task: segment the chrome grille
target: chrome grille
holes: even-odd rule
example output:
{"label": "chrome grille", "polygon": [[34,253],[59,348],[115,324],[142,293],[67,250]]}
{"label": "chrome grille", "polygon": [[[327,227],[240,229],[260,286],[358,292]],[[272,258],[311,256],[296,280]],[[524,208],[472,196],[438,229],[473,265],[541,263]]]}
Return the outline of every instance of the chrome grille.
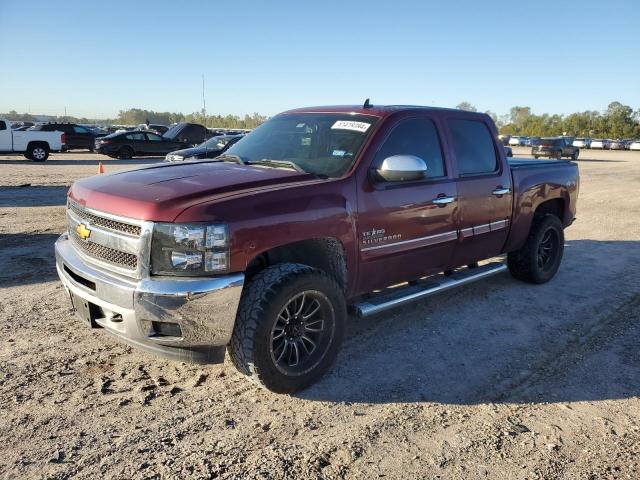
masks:
{"label": "chrome grille", "polygon": [[69,234],[77,248],[89,255],[106,262],[122,267],[133,270],[137,270],[137,257],[136,255],[124,252],[114,249],[89,241],[83,241],[77,234],[75,230],[70,229]]}
{"label": "chrome grille", "polygon": [[74,203],[70,201],[68,207],[75,215],[81,219],[91,223],[91,224],[114,231],[123,233],[134,236],[140,236],[141,232],[141,226],[130,224],[123,222],[101,217],[85,211]]}

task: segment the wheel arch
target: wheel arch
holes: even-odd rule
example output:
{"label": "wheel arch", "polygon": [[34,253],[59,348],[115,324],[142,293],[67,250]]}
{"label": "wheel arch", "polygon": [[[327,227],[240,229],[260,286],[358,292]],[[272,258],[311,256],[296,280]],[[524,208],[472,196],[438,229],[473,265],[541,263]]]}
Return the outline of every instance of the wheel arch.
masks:
{"label": "wheel arch", "polygon": [[337,237],[315,237],[276,246],[254,255],[248,263],[244,273],[248,281],[259,272],[268,267],[280,263],[295,263],[307,265],[324,271],[337,281],[343,291],[347,291],[349,280],[349,273],[347,265],[346,251],[342,242]]}

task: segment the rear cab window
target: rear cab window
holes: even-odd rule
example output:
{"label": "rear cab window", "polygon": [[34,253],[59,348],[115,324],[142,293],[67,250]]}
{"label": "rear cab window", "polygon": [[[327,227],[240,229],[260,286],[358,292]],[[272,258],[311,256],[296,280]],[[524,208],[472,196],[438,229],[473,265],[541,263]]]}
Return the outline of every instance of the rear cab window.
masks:
{"label": "rear cab window", "polygon": [[450,131],[452,144],[460,176],[486,175],[499,172],[499,158],[495,146],[491,132],[485,122],[478,120],[452,118],[447,120],[447,124]]}

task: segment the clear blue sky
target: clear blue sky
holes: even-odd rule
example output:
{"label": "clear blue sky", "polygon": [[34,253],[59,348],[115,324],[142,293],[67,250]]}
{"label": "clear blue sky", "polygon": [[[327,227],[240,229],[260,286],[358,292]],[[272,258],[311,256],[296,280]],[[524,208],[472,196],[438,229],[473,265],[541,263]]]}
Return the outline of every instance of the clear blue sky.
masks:
{"label": "clear blue sky", "polygon": [[548,1],[528,2],[479,0],[459,1],[352,0],[280,1],[173,1],[0,0],[0,110],[63,115],[65,106],[69,115],[96,117],[115,116],[118,110],[132,107],[189,113],[201,109],[201,74],[205,75],[208,113],[239,114],[258,112],[270,115],[289,108],[308,105],[362,102],[368,96],[374,103],[401,103],[453,106],[466,99],[481,109],[503,114],[513,105],[530,106],[535,113],[566,113],[575,111],[604,109],[613,99],[640,109],[640,0],[612,1]]}

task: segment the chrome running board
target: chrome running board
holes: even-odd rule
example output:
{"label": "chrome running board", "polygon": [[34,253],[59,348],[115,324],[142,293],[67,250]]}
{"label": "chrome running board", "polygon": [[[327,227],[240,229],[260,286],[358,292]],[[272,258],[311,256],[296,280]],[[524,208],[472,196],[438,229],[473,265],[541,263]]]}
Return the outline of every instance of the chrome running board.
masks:
{"label": "chrome running board", "polygon": [[414,284],[388,288],[365,299],[351,306],[352,313],[359,317],[365,317],[373,315],[453,288],[471,283],[504,271],[508,268],[504,263],[494,262],[475,268],[469,268],[465,267],[454,271],[451,275],[440,274],[420,280]]}

